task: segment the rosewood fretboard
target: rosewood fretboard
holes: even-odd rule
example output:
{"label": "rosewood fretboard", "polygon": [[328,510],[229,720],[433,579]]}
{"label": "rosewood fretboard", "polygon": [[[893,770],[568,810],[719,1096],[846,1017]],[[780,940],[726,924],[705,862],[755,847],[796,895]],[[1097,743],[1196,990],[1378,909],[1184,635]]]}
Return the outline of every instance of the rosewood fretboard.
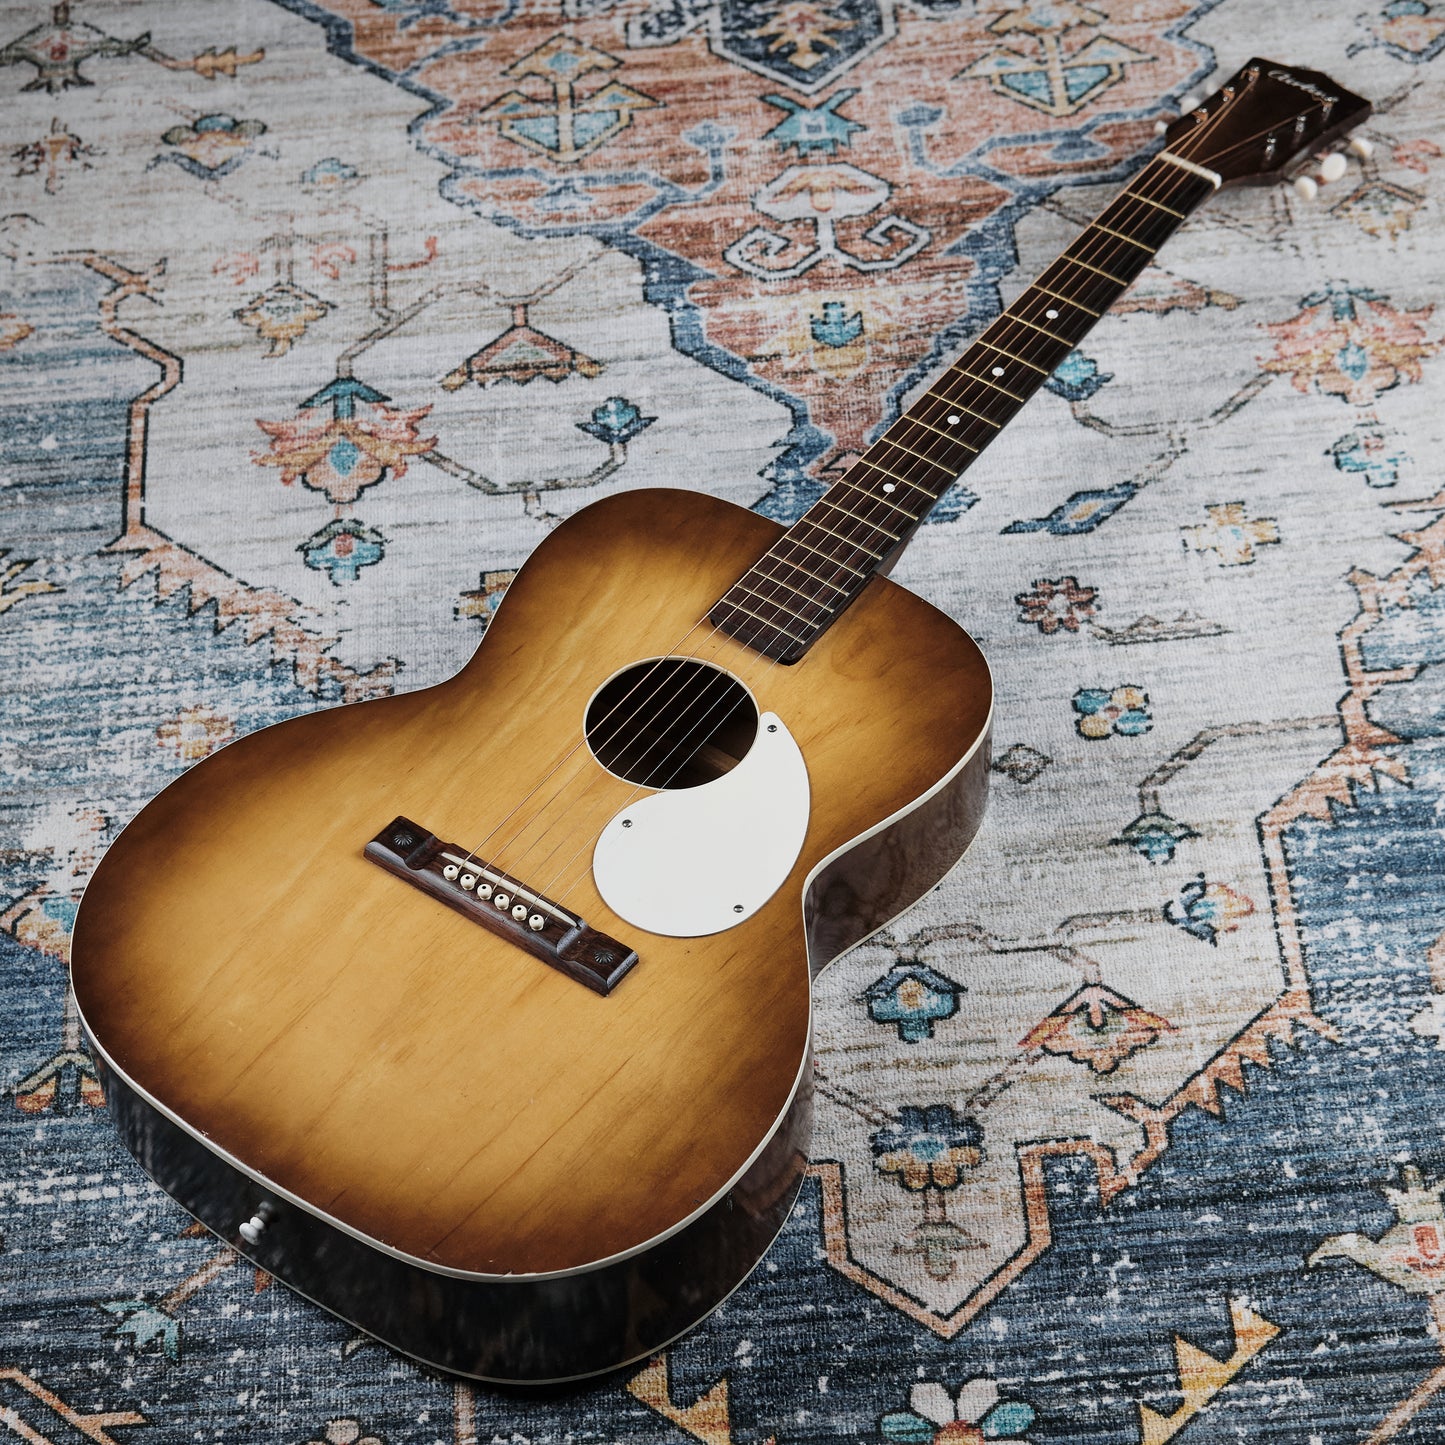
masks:
{"label": "rosewood fretboard", "polygon": [[1166,151],[1155,157],[1085,231],[1004,311],[737,582],[709,612],[711,622],[756,650],[786,663],[795,662],[856,597],[872,576],[892,561],[937,501],[1011,419],[1147,265],[1160,246],[1219,184],[1216,175]]}

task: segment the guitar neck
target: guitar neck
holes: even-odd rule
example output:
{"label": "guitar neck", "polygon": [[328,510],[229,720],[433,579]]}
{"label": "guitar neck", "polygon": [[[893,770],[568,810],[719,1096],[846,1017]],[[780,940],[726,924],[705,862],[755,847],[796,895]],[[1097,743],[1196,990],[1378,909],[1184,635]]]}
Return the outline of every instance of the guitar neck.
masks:
{"label": "guitar neck", "polygon": [[1147,265],[1161,245],[1219,185],[1218,175],[1166,151],[1157,155],[1064,252],[1002,313],[733,586],[708,614],[711,622],[757,651],[787,663],[795,662],[853,600],[872,577],[892,564],[937,501],[1001,431]]}

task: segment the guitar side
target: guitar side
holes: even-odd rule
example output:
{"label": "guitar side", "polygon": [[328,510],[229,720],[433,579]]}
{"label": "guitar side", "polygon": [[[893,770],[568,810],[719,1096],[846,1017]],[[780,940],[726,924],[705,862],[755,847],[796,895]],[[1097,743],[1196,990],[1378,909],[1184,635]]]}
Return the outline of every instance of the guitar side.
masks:
{"label": "guitar side", "polygon": [[[174,783],[113,845],[84,898],[73,943],[73,984],[123,1138],[161,1185],[226,1240],[259,1212],[266,1228],[241,1251],[306,1295],[405,1352],[449,1370],[491,1380],[557,1380],[615,1367],[656,1349],[717,1305],[756,1263],[786,1218],[801,1181],[811,1123],[809,976],[937,883],[974,836],[986,792],[991,685],[981,655],[956,623],[883,578],[798,667],[771,667],[728,638],[715,651],[794,732],[809,766],[814,806],[801,856],[772,901],[736,929],[701,939],[659,939],[615,916],[587,879],[575,892],[587,921],[637,948],[641,961],[610,998],[600,998],[366,863],[360,847],[392,815],[420,816],[443,837],[474,838],[486,831],[488,798],[512,798],[578,729],[585,699],[619,664],[662,653],[781,529],[755,513],[691,492],[625,492],[585,510],[551,534],[519,574],[471,663],[439,687],[279,724],[223,750]],[[635,791],[598,768],[571,821],[584,840]]]}

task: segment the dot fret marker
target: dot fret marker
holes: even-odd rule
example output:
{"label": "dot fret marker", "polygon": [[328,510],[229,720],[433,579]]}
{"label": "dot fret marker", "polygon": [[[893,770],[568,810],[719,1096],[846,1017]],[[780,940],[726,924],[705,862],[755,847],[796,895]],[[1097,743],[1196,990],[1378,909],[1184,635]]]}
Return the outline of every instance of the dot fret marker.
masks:
{"label": "dot fret marker", "polygon": [[1002,377],[1005,373],[1005,368],[997,365],[992,368],[992,374],[997,377]]}
{"label": "dot fret marker", "polygon": [[1045,315],[1047,319],[1057,319],[1059,316],[1059,312],[1055,309],[1051,308],[1046,310]]}
{"label": "dot fret marker", "polygon": [[882,487],[883,492],[888,493],[892,493],[895,489],[895,484],[892,482],[885,482]]}
{"label": "dot fret marker", "polygon": [[959,415],[955,414],[950,414],[947,418],[947,423],[950,425],[958,425],[961,419]]}

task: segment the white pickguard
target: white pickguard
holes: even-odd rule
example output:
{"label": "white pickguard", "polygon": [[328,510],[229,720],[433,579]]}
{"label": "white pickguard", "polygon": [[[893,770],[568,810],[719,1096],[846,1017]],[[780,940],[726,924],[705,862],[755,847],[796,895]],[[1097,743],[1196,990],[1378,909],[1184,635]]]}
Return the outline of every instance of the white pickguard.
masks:
{"label": "white pickguard", "polygon": [[593,872],[600,895],[617,915],[639,928],[665,936],[692,937],[721,932],[744,921],[761,908],[783,883],[800,853],[809,820],[810,792],[806,766],[797,743],[777,716],[767,712],[761,716],[757,736],[744,759],[717,780],[696,787],[656,793],[628,804],[605,827],[594,851]]}

